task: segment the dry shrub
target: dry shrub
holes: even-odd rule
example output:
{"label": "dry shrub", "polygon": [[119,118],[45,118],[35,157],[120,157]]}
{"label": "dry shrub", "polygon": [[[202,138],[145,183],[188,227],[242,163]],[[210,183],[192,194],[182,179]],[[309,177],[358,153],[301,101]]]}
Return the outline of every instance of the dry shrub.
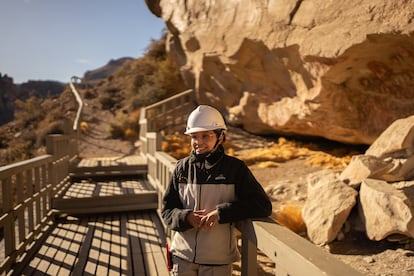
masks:
{"label": "dry shrub", "polygon": [[301,143],[294,141],[290,141],[282,137],[278,139],[278,143],[272,143],[265,147],[245,150],[237,152],[236,156],[246,162],[246,164],[251,165],[258,163],[265,167],[272,166],[277,166],[278,163],[298,158],[307,158],[306,165],[311,166],[316,166],[331,169],[343,169],[348,165],[355,152],[351,152],[341,149],[334,149],[330,151],[324,151],[318,150],[318,146],[312,143]]}
{"label": "dry shrub", "polygon": [[115,121],[110,124],[110,130],[111,138],[116,139],[122,139],[133,140],[138,138],[139,134],[139,126],[137,123],[139,120],[139,111],[133,111],[129,114],[125,111],[117,113]]}
{"label": "dry shrub", "polygon": [[189,155],[191,151],[191,148],[190,144],[189,139],[187,136],[183,135],[174,134],[172,135],[167,135],[163,138],[162,145],[162,151],[167,153],[174,157],[174,158],[179,159],[183,158]]}
{"label": "dry shrub", "polygon": [[122,126],[114,123],[111,123],[110,125],[110,129],[109,131],[112,139],[123,139],[124,137],[124,130]]}
{"label": "dry shrub", "polygon": [[306,233],[306,225],[303,219],[302,214],[302,210],[303,206],[297,203],[285,203],[278,208],[272,215],[272,218],[278,223],[286,227],[296,233],[301,234]]}
{"label": "dry shrub", "polygon": [[83,95],[85,99],[93,99],[97,97],[99,95],[96,92],[89,89],[85,91]]}
{"label": "dry shrub", "polygon": [[103,95],[99,97],[99,101],[103,110],[108,110],[114,107],[116,103],[112,96],[108,95]]}
{"label": "dry shrub", "polygon": [[[358,153],[341,148],[325,151],[319,150],[319,146],[313,143],[304,143],[288,140],[281,136],[276,143],[270,143],[263,147],[244,150],[240,150],[237,146],[228,141],[226,141],[224,146],[228,155],[234,156],[242,160],[248,165],[258,164],[258,166],[263,168],[274,167],[278,167],[280,163],[299,158],[307,158],[305,165],[320,167],[328,169],[344,169],[349,163],[353,155]],[[189,154],[191,150],[190,142],[187,136],[175,134],[165,136],[162,143],[162,150],[168,153],[177,159],[181,159]]]}
{"label": "dry shrub", "polygon": [[88,123],[84,121],[83,120],[80,124],[80,130],[82,134],[87,134],[88,132]]}
{"label": "dry shrub", "polygon": [[309,157],[309,158],[305,163],[306,165],[311,166],[317,166],[328,169],[338,169],[345,168],[349,163],[351,161],[352,155],[342,156],[344,157],[338,157],[322,152],[313,152]]}
{"label": "dry shrub", "polygon": [[124,137],[127,139],[134,139],[138,137],[138,136],[137,132],[130,128],[126,128],[128,129],[125,129],[124,133]]}

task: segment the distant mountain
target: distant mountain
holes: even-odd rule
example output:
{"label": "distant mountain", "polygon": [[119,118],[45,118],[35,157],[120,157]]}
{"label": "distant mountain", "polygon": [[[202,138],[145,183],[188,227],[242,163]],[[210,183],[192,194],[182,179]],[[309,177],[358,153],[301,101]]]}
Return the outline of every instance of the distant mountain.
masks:
{"label": "distant mountain", "polygon": [[94,81],[107,78],[109,76],[113,74],[118,68],[122,66],[125,62],[134,60],[133,58],[125,57],[124,58],[120,58],[115,60],[110,60],[106,65],[101,67],[94,70],[86,71],[83,78],[84,81]]}
{"label": "distant mountain", "polygon": [[29,81],[16,86],[18,87],[17,96],[20,99],[25,99],[31,96],[35,96],[39,98],[47,98],[58,95],[63,92],[67,84],[56,81],[33,81],[29,80]]}
{"label": "distant mountain", "polygon": [[0,125],[2,125],[13,120],[14,118],[15,101],[19,99],[20,100],[24,100],[32,96],[43,99],[58,95],[64,91],[67,85],[67,84],[55,81],[30,81],[20,84],[14,84],[13,79],[5,74],[3,77],[0,73]]}

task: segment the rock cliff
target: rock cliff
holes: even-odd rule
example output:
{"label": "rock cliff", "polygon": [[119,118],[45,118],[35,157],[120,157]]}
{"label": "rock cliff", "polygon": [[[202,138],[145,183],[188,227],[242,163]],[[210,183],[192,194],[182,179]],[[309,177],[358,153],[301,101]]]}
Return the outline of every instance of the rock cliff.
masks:
{"label": "rock cliff", "polygon": [[352,144],[371,144],[394,120],[414,114],[414,0],[333,1],[319,0],[243,0],[237,1],[177,0],[146,0],[148,8],[156,15],[165,21],[169,32],[167,47],[171,55],[179,66],[187,85],[195,90],[199,103],[212,104],[221,110],[230,124],[240,126],[250,132],[258,134],[289,134],[315,136]]}

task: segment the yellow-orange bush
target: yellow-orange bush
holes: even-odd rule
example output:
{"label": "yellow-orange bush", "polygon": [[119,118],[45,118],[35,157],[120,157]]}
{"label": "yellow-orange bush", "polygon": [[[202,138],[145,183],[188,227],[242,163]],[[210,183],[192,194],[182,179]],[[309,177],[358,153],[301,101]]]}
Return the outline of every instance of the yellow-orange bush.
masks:
{"label": "yellow-orange bush", "polygon": [[306,232],[306,225],[303,220],[302,213],[302,205],[295,203],[285,203],[278,208],[272,215],[272,217],[275,221],[293,231],[299,234]]}
{"label": "yellow-orange bush", "polygon": [[[317,145],[310,143],[307,144],[288,140],[281,136],[277,141],[261,147],[241,150],[230,141],[226,141],[225,147],[227,154],[238,157],[248,165],[258,164],[261,167],[277,167],[279,163],[298,158],[306,158],[305,164],[309,166],[317,166],[332,169],[343,169],[348,165],[354,153],[339,149],[326,152],[319,150]],[[191,149],[189,138],[184,135],[169,135],[164,137],[162,144],[162,150],[168,153],[177,159],[183,158],[189,154]]]}
{"label": "yellow-orange bush", "polygon": [[87,134],[88,132],[88,123],[84,121],[83,120],[80,124],[80,130],[82,134]]}

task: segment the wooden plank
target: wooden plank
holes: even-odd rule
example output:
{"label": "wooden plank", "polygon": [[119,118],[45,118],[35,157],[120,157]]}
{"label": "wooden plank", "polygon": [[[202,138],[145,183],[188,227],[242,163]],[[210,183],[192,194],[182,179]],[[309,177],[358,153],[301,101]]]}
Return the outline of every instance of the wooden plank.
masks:
{"label": "wooden plank", "polygon": [[97,267],[96,271],[96,275],[108,275],[109,254],[111,253],[110,248],[110,240],[111,234],[110,217],[106,216],[99,216],[98,220],[100,223],[98,227],[94,230],[97,232],[96,238],[100,238],[99,254]]}
{"label": "wooden plank", "polygon": [[156,260],[154,260],[152,244],[154,243],[155,237],[154,237],[150,234],[150,230],[148,226],[147,219],[148,221],[148,216],[146,216],[146,213],[143,213],[137,225],[138,226],[137,230],[139,231],[140,237],[143,253],[146,270],[147,275],[157,275],[156,262]]}
{"label": "wooden plank", "polygon": [[53,199],[53,208],[58,211],[70,214],[79,214],[98,213],[113,212],[137,210],[154,209],[158,208],[158,194],[155,192],[145,192],[147,193],[138,194],[102,197],[83,198],[73,199]]}
{"label": "wooden plank", "polygon": [[35,168],[34,173],[34,192],[37,193],[33,196],[36,197],[35,206],[35,214],[34,212],[35,219],[34,221],[35,225],[39,225],[41,221],[41,209],[40,211],[41,205],[41,199],[40,190],[41,190],[40,186],[41,178],[40,180],[41,169],[43,169],[43,167],[39,168]]}
{"label": "wooden plank", "polygon": [[[26,200],[28,199],[32,199],[33,197],[33,187],[34,183],[33,182],[33,171],[31,170],[27,170],[29,171],[26,171],[26,196]],[[34,213],[33,202],[30,202],[28,205],[27,209],[28,223],[28,232],[31,233],[34,229]]]}
{"label": "wooden plank", "polygon": [[156,212],[150,212],[152,213],[147,213],[148,217],[147,224],[149,228],[149,232],[155,239],[155,243],[152,244],[152,254],[154,259],[156,263],[156,267],[158,275],[167,275],[169,274],[167,261],[166,256],[165,248],[166,240],[165,235],[160,222],[158,216]]}
{"label": "wooden plank", "polygon": [[81,220],[80,225],[82,229],[84,229],[81,236],[76,235],[76,240],[81,243],[81,247],[80,247],[78,256],[77,261],[72,271],[72,275],[81,275],[85,271],[85,267],[88,260],[89,254],[89,252],[92,246],[92,242],[94,235],[94,233],[95,223],[91,222],[89,222],[90,218],[88,217],[83,217]]}
{"label": "wooden plank", "polygon": [[112,215],[111,223],[111,227],[110,250],[109,265],[108,267],[109,271],[109,275],[122,274],[122,270],[121,263],[122,257],[121,252],[122,248],[121,241],[121,233],[120,229],[121,219],[121,215],[118,213]]}
{"label": "wooden plank", "polygon": [[96,221],[92,223],[93,226],[93,230],[91,234],[91,241],[89,251],[86,257],[88,259],[87,260],[84,271],[85,273],[93,275],[98,275],[96,274],[98,263],[99,258],[100,238],[102,234],[101,232],[102,222],[102,217],[98,217]]}
{"label": "wooden plank", "polygon": [[134,275],[146,275],[146,270],[143,258],[144,252],[142,251],[141,244],[140,234],[138,231],[138,227],[139,221],[137,217],[140,214],[136,213],[128,213],[128,222],[127,226],[129,239],[130,243],[130,253],[132,257],[132,267]]}
{"label": "wooden plank", "polygon": [[132,258],[129,244],[128,233],[127,224],[128,226],[128,219],[127,214],[123,213],[122,214],[120,218],[120,244],[121,248],[120,252],[121,258],[121,262],[120,266],[121,274],[124,275],[133,276]]}

